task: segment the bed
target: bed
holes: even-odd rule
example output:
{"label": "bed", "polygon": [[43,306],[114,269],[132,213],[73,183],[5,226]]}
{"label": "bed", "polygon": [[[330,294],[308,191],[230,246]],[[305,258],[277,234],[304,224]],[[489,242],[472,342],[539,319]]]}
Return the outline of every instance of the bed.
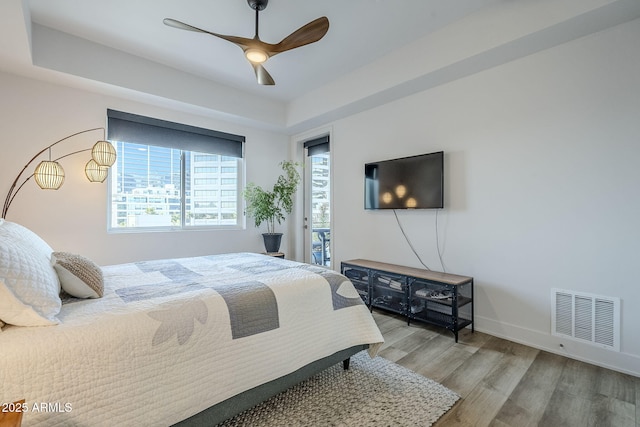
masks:
{"label": "bed", "polygon": [[[52,251],[47,244],[24,227],[0,219],[0,319],[7,323],[0,331],[0,405],[25,398],[23,422],[24,426],[111,425],[194,425],[211,426],[360,351],[366,350],[373,358],[383,340],[370,313],[347,278],[326,268],[250,253],[239,253],[141,262],[93,268],[93,275],[101,277],[102,288],[91,283],[91,271],[78,271],[63,257],[74,255]],[[91,270],[91,261],[76,255],[76,261]],[[37,287],[24,293],[27,286]]]}

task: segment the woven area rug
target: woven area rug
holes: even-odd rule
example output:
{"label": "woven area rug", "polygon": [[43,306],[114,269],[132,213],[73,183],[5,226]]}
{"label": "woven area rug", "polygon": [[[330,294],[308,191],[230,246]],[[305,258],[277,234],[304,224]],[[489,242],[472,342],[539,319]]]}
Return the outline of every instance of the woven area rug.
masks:
{"label": "woven area rug", "polygon": [[430,426],[451,408],[459,398],[457,394],[443,386],[414,372],[380,357],[371,359],[366,352],[361,352],[351,358],[350,370],[344,371],[341,364],[332,367],[221,424],[225,427],[237,426],[266,427],[299,426],[342,426],[347,427],[368,426]]}

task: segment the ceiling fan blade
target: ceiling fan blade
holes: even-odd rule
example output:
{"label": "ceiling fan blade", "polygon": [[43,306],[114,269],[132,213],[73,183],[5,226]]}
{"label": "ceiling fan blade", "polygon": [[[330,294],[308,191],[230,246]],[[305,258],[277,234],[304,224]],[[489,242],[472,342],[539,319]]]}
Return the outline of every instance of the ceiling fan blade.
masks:
{"label": "ceiling fan blade", "polygon": [[279,43],[274,45],[270,45],[271,49],[269,50],[270,56],[289,50],[319,41],[327,32],[329,28],[329,21],[327,17],[321,17],[303,26],[286,37]]}
{"label": "ceiling fan blade", "polygon": [[179,21],[170,18],[166,18],[162,21],[165,25],[179,29],[180,29],[197,32],[201,32],[206,33],[206,31],[201,29]]}
{"label": "ceiling fan blade", "polygon": [[251,63],[255,71],[256,77],[259,84],[264,85],[275,85],[275,82],[271,76],[261,64]]}
{"label": "ceiling fan blade", "polygon": [[208,34],[231,42],[237,45],[243,49],[245,49],[255,43],[254,39],[252,39],[241,37],[225,35],[212,32],[190,25],[174,19],[169,18],[165,18],[162,22],[166,25],[174,28],[197,32]]}

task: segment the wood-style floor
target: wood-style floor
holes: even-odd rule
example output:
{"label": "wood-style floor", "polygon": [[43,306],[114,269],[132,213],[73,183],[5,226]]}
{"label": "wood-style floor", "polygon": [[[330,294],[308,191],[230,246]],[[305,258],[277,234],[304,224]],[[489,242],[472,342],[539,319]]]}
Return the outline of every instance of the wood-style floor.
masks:
{"label": "wood-style floor", "polygon": [[434,427],[463,426],[493,426],[596,427],[640,427],[640,378],[620,373],[526,346],[467,329],[460,331],[459,342],[455,344],[452,332],[415,322],[408,326],[403,318],[374,309],[373,315],[386,341],[379,355],[440,383],[459,394],[461,398],[452,409],[436,423]]}

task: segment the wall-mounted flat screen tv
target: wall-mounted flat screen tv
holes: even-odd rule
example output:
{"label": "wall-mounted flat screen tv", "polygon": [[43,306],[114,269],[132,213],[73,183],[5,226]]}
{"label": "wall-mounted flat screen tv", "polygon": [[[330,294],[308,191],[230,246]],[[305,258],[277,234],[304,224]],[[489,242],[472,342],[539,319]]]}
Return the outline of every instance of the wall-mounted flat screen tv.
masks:
{"label": "wall-mounted flat screen tv", "polygon": [[365,209],[432,209],[444,207],[444,152],[435,152],[427,154],[369,163],[365,164]]}

